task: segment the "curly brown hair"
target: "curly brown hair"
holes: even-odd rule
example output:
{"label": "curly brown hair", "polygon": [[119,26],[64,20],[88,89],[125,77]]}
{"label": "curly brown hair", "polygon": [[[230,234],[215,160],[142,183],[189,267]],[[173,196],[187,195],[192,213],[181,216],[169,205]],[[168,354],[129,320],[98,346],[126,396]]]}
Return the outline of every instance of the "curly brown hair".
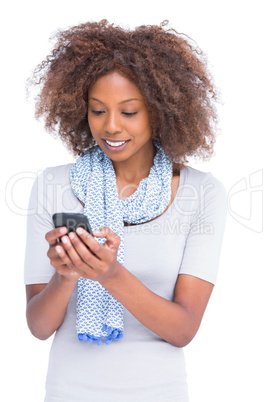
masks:
{"label": "curly brown hair", "polygon": [[57,44],[51,54],[34,71],[32,83],[41,86],[36,102],[36,117],[45,117],[45,127],[51,132],[56,132],[74,155],[82,155],[95,144],[87,121],[88,105],[88,90],[98,78],[112,71],[117,71],[136,84],[142,94],[148,109],[152,132],[152,138],[160,141],[165,150],[172,160],[180,165],[185,165],[188,156],[198,156],[205,159],[212,155],[215,138],[215,124],[217,120],[215,104],[217,97],[215,88],[207,68],[206,56],[189,37],[166,27],[168,22],[164,21],[160,26],[141,26],[133,30],[127,30],[103,20],[99,22],[87,22],[56,33]]}

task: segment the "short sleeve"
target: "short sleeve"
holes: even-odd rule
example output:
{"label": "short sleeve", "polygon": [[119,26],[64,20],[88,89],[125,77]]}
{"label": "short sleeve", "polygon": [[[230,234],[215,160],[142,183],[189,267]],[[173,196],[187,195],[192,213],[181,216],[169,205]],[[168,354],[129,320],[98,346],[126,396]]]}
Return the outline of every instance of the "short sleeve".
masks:
{"label": "short sleeve", "polygon": [[46,186],[45,182],[47,175],[47,170],[45,169],[35,180],[33,184],[28,205],[27,228],[26,246],[24,266],[24,280],[25,284],[29,284],[48,283],[56,270],[50,265],[50,261],[47,256],[48,244],[45,238],[45,234],[49,231],[53,229],[51,214],[48,212],[47,195],[45,191]]}
{"label": "short sleeve", "polygon": [[224,232],[227,209],[227,195],[223,184],[210,173],[206,173],[203,181],[199,184],[195,183],[195,186],[198,191],[198,197],[190,223],[182,260],[179,273],[191,275],[215,284],[217,278],[220,255]]}

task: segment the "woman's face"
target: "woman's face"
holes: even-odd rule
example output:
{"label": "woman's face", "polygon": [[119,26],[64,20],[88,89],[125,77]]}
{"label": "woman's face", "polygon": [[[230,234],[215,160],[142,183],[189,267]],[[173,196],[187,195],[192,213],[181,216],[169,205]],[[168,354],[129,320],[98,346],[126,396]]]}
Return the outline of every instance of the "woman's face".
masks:
{"label": "woman's face", "polygon": [[102,149],[110,158],[114,162],[121,162],[129,160],[142,163],[143,158],[148,159],[148,155],[151,155],[154,149],[151,134],[148,111],[141,93],[137,87],[129,80],[117,72],[112,72],[98,79],[89,91],[89,98],[88,121],[91,132],[95,140]]}

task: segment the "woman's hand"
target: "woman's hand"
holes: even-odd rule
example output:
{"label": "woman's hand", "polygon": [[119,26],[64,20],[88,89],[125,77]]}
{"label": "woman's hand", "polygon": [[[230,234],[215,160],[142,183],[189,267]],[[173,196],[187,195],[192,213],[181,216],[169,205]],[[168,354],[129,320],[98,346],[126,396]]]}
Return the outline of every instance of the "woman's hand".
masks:
{"label": "woman's hand", "polygon": [[[27,319],[28,325],[33,335],[40,339],[46,339],[52,335],[57,330],[64,320],[70,299],[72,295],[77,282],[81,275],[73,268],[72,263],[69,257],[65,254],[64,245],[57,239],[62,236],[67,237],[67,227],[60,227],[47,232],[45,238],[49,244],[49,248],[47,254],[51,264],[56,271],[48,283],[26,285],[27,299]],[[61,258],[61,255],[66,255],[64,259]]]}
{"label": "woman's hand", "polygon": [[52,230],[47,233],[45,237],[49,244],[49,249],[47,255],[50,260],[50,264],[55,268],[59,275],[71,281],[77,281],[80,276],[75,270],[71,268],[72,265],[70,259],[66,256],[64,262],[61,256],[63,252],[64,254],[64,249],[58,238],[64,235],[68,232],[66,227],[61,227]]}
{"label": "woman's hand", "polygon": [[63,248],[56,247],[56,251],[60,257],[63,264],[69,268],[69,270],[74,271],[81,276],[85,278],[100,282],[102,284],[113,277],[115,277],[121,266],[121,265],[117,260],[117,254],[120,242],[120,237],[105,226],[104,228],[94,232],[94,236],[106,238],[105,243],[101,245],[95,238],[82,228],[77,229],[76,233],[72,232],[67,236],[62,237]]}

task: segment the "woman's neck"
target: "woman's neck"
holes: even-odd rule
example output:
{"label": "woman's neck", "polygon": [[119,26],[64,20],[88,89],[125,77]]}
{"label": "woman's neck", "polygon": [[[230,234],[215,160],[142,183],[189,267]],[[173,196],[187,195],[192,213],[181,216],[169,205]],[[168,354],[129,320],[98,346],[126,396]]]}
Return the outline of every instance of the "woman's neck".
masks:
{"label": "woman's neck", "polygon": [[144,178],[148,177],[150,170],[154,163],[154,158],[156,154],[156,150],[152,142],[152,146],[147,148],[144,152],[138,152],[126,160],[120,161],[112,161],[114,167],[115,173],[117,180],[125,184],[139,183]]}

